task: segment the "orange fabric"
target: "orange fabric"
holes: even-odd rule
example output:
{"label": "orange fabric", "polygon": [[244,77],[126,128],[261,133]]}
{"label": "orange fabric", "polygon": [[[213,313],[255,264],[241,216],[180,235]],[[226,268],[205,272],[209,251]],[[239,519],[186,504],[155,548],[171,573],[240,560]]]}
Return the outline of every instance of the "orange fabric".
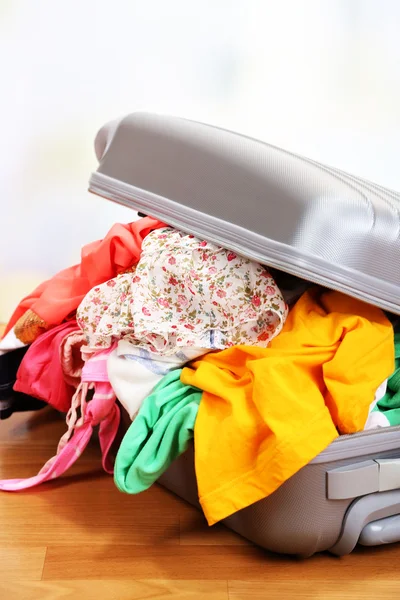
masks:
{"label": "orange fabric", "polygon": [[14,331],[16,338],[17,338],[26,345],[30,344],[34,341],[43,333],[48,329],[47,323],[38,317],[32,310],[28,309],[17,322],[14,327]]}
{"label": "orange fabric", "polygon": [[377,388],[394,370],[394,335],[392,326],[381,310],[337,292],[322,292],[315,288],[303,295],[291,311],[281,333],[265,348],[239,346],[204,356],[182,371],[181,382],[204,390],[195,426],[195,462],[200,502],[210,525],[269,495],[329,445],[338,435],[337,429],[342,433],[352,433],[363,429]]}
{"label": "orange fabric", "polygon": [[[150,217],[146,217],[129,224],[115,224],[103,240],[96,241],[83,247],[80,264],[73,266],[61,271],[49,280],[42,283],[28,296],[22,300],[13,314],[6,328],[4,335],[12,329],[28,310],[36,316],[42,324],[36,333],[36,338],[43,329],[59,324],[75,311],[86,294],[95,286],[108,280],[125,271],[139,261],[142,241],[150,231],[167,226],[163,223]],[[23,327],[23,318],[20,323],[22,333]]]}

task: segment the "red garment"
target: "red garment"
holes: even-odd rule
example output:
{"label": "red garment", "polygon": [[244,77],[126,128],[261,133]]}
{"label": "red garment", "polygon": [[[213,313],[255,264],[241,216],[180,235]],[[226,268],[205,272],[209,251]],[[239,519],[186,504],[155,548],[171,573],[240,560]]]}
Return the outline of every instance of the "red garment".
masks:
{"label": "red garment", "polygon": [[129,224],[115,224],[103,240],[96,241],[83,247],[80,264],[73,266],[61,271],[52,278],[42,283],[28,296],[21,301],[11,318],[5,330],[4,335],[10,331],[21,317],[30,309],[44,324],[42,331],[60,323],[74,313],[86,294],[95,286],[108,280],[136,265],[140,257],[142,241],[152,230],[165,227],[164,223],[150,217],[146,217]]}
{"label": "red garment", "polygon": [[62,343],[65,337],[72,332],[80,331],[75,320],[71,320],[53,328],[39,336],[28,349],[17,371],[17,379],[14,385],[14,390],[45,401],[61,412],[67,412],[71,405],[72,398],[76,390],[65,381],[62,368],[60,352]]}

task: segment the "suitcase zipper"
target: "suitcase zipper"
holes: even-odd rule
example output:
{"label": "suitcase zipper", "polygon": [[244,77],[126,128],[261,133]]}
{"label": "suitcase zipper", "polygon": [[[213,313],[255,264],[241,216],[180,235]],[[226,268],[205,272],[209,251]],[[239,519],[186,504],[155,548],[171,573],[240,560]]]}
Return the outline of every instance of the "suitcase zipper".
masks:
{"label": "suitcase zipper", "polygon": [[[319,265],[319,274],[315,269],[316,257],[310,257],[313,262],[313,271],[308,264],[293,264],[293,257],[288,256],[287,248],[271,242],[271,246],[279,246],[266,249],[266,240],[255,234],[250,234],[253,238],[251,246],[242,246],[233,235],[228,240],[226,223],[219,224],[208,222],[205,216],[198,211],[186,208],[184,212],[179,204],[100,173],[94,172],[90,180],[89,191],[126,207],[135,209],[164,221],[170,225],[211,241],[258,261],[307,280],[313,283],[335,289],[400,315],[399,291],[381,281],[382,289],[377,287],[364,276],[363,287],[355,286],[358,273],[346,276],[340,273],[336,279],[332,279],[332,264],[329,271],[323,264]],[[355,434],[340,436],[324,451],[313,460],[311,464],[324,463],[375,452],[383,452],[400,447],[400,426],[379,430],[363,431]],[[243,236],[249,237],[249,232],[243,229]]]}
{"label": "suitcase zipper", "polygon": [[[96,171],[90,178],[89,191],[119,204],[150,215],[182,230],[220,245],[254,260],[289,273],[316,284],[340,291],[394,313],[400,314],[400,291],[398,287],[381,280],[377,282],[371,277],[343,267],[333,265],[313,255],[305,256],[289,246],[265,238],[236,225],[228,224],[216,218],[209,217],[198,211],[181,205],[173,201],[115,179]],[[240,243],[240,239],[246,239],[246,245]]]}
{"label": "suitcase zipper", "polygon": [[400,426],[396,426],[360,432],[349,435],[343,435],[339,437],[314,459],[309,464],[318,464],[336,461],[355,457],[372,455],[376,458],[376,453],[391,451],[397,451],[397,458],[400,458]]}

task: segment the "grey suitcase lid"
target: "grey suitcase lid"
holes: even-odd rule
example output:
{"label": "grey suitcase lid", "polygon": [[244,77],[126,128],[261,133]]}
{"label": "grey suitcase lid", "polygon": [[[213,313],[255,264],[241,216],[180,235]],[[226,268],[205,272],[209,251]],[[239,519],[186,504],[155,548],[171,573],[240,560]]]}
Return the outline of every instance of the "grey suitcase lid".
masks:
{"label": "grey suitcase lid", "polygon": [[352,175],[242,135],[204,124],[179,118],[143,113],[135,113],[103,127],[98,133],[95,144],[99,167],[90,179],[89,190],[101,196],[155,217],[185,231],[214,242],[260,262],[369,302],[400,315],[400,194]]}

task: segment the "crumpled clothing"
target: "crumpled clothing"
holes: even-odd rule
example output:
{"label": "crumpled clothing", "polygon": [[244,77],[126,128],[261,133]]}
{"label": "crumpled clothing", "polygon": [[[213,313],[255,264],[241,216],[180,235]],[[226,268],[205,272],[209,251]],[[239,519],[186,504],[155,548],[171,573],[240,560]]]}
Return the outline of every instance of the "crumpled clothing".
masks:
{"label": "crumpled clothing", "polygon": [[132,343],[163,355],[173,354],[181,347],[194,347],[216,350],[240,344],[266,346],[281,330],[287,316],[288,308],[270,273],[259,264],[218,246],[172,228],[166,227],[150,233],[143,241],[141,256],[134,273],[127,273],[94,288],[84,299],[77,312],[78,323],[86,334],[89,348],[96,349],[109,346],[114,340],[126,337]]}
{"label": "crumpled clothing", "polygon": [[80,264],[73,266],[61,271],[49,280],[42,283],[28,296],[21,301],[11,318],[5,330],[6,335],[13,327],[17,336],[24,344],[30,344],[40,335],[51,327],[59,324],[73,314],[86,294],[95,286],[134,266],[139,260],[142,242],[149,232],[166,225],[155,219],[148,217],[126,225],[115,224],[103,240],[96,241],[83,247]]}
{"label": "crumpled clothing", "polygon": [[[105,471],[112,474],[114,466],[113,443],[117,435],[120,421],[120,412],[115,395],[108,381],[106,365],[108,356],[112,348],[98,353],[86,362],[82,371],[82,381],[75,394],[66,420],[68,429],[59,442],[56,455],[47,461],[37,475],[29,478],[8,479],[0,481],[0,491],[15,492],[31,488],[52,480],[63,474],[74,464],[84,451],[91,438],[95,426],[99,425],[99,439],[102,452],[102,464]],[[93,397],[90,401],[88,395],[90,390],[94,391]]]}
{"label": "crumpled clothing", "polygon": [[18,392],[13,389],[16,379],[17,371],[27,351],[27,347],[14,350],[0,356],[0,420],[4,420],[8,418],[13,414],[17,412],[36,411],[46,406],[46,403],[37,399],[22,393]]}
{"label": "crumpled clothing", "polygon": [[195,465],[201,506],[210,525],[269,495],[328,446],[340,433],[348,434],[363,430],[376,389],[394,370],[393,327],[382,310],[337,292],[324,292],[315,288],[306,292],[292,309],[281,333],[265,348],[241,346],[206,355],[181,371],[181,381],[204,391],[195,426]]}
{"label": "crumpled clothing", "polygon": [[60,348],[65,337],[70,333],[79,332],[76,321],[70,320],[42,334],[28,349],[18,370],[14,390],[37,398],[46,402],[61,412],[65,412],[69,410],[75,389],[65,381],[61,363]]}
{"label": "crumpled clothing", "polygon": [[0,356],[19,349],[26,348],[27,344],[24,343],[15,336],[14,330],[10,330],[0,341]]}
{"label": "crumpled clothing", "polygon": [[364,429],[368,429],[372,427],[369,426],[369,422],[371,415],[371,413],[374,409],[378,402],[378,401],[382,399],[386,393],[387,389],[387,384],[388,380],[386,379],[385,379],[376,391],[374,399],[369,408],[370,413],[365,426]]}
{"label": "crumpled clothing", "polygon": [[167,374],[156,387],[151,395],[146,398],[141,407],[137,416],[128,429],[123,439],[117,454],[114,469],[114,481],[120,491],[133,494],[141,492],[149,488],[171,464],[179,455],[186,451],[193,436],[193,430],[202,394],[200,390],[183,384],[180,380],[181,369],[176,369]]}
{"label": "crumpled clothing", "polygon": [[72,387],[77,388],[81,381],[82,371],[84,364],[84,351],[86,343],[84,334],[79,330],[74,331],[65,336],[60,345],[60,359],[64,380]]}
{"label": "crumpled clothing", "polygon": [[365,429],[372,429],[376,428],[400,425],[400,330],[394,334],[395,360],[395,368],[393,373],[388,379],[386,387],[386,391],[377,401],[369,416]]}
{"label": "crumpled clothing", "polygon": [[117,347],[109,356],[107,366],[109,380],[119,401],[128,413],[132,421],[135,417],[145,399],[166,374],[173,370],[181,367],[186,363],[205,354],[208,350],[189,347],[180,349],[175,355],[163,356],[153,353],[146,349],[134,345],[127,340],[120,340]]}

